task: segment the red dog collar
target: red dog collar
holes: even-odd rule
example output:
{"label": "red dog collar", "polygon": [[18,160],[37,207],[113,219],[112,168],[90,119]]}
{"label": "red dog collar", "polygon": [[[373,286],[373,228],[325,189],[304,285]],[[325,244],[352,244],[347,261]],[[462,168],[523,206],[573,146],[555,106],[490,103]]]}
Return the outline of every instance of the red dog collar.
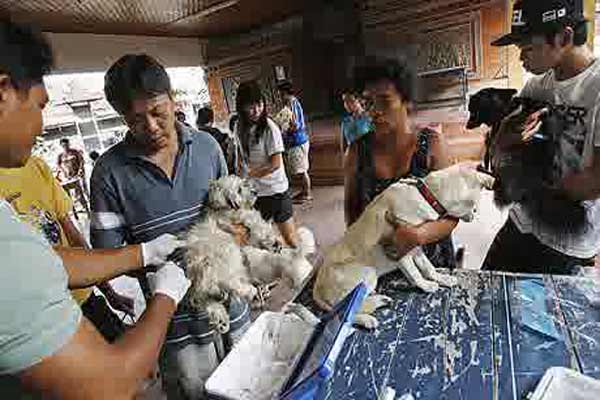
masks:
{"label": "red dog collar", "polygon": [[424,181],[420,179],[415,179],[415,185],[423,197],[428,203],[438,214],[440,218],[444,218],[448,213],[444,206],[441,204],[427,186]]}

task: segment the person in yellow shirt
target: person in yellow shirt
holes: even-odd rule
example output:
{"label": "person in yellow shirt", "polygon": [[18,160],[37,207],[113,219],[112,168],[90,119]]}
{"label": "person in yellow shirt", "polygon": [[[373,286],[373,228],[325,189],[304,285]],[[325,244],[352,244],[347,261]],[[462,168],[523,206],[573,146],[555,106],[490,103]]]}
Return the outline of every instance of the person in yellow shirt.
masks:
{"label": "person in yellow shirt", "polygon": [[[15,169],[0,168],[0,197],[7,200],[23,221],[30,224],[44,236],[51,246],[58,248],[62,247],[89,248],[88,244],[79,230],[72,221],[69,215],[73,207],[72,201],[62,188],[49,167],[44,161],[36,157],[31,157],[24,167]],[[108,308],[104,299],[93,294],[93,288],[71,290],[73,297],[81,307],[84,313],[104,336],[108,341],[112,341],[124,331],[125,326],[112,311]],[[133,299],[121,295],[114,291],[107,281],[97,286],[106,297],[112,307],[127,314],[133,314]]]}

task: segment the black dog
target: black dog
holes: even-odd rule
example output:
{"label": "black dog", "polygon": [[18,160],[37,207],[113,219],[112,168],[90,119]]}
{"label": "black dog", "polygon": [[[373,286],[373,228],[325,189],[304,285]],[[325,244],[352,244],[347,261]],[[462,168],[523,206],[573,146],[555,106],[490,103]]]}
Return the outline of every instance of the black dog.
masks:
{"label": "black dog", "polygon": [[511,112],[513,106],[511,101],[516,94],[518,90],[510,89],[486,88],[471,96],[469,102],[469,108],[470,117],[466,126],[467,129],[474,129],[484,124],[491,128],[490,132],[486,135],[485,146],[484,167],[491,171],[491,160],[493,156],[493,143],[495,139],[493,134],[497,132],[500,124],[505,117]]}
{"label": "black dog", "polygon": [[[486,139],[486,149],[483,168],[491,172],[498,179],[494,194],[496,204],[502,207],[514,202],[521,203],[544,224],[551,229],[563,231],[577,231],[583,228],[585,223],[585,210],[581,203],[567,199],[560,191],[552,189],[560,180],[564,172],[581,163],[583,140],[566,137],[563,133],[567,124],[574,118],[583,118],[585,112],[580,109],[563,107],[530,99],[515,97],[516,91],[512,89],[486,88],[471,96],[469,106],[470,118],[467,124],[469,130],[484,124],[492,128]],[[507,151],[497,149],[498,133],[502,120],[519,108],[524,117],[541,110],[541,126],[528,142]]]}

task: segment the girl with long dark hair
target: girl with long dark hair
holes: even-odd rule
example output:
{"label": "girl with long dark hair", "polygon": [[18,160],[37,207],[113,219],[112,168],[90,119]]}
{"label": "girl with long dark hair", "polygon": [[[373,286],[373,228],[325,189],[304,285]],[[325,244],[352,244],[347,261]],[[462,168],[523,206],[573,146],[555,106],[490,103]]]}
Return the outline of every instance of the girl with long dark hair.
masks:
{"label": "girl with long dark hair", "polygon": [[236,98],[236,105],[239,117],[236,130],[240,143],[242,157],[240,157],[247,176],[253,181],[258,197],[255,207],[259,210],[265,220],[273,220],[277,225],[286,243],[294,248],[297,244],[296,233],[293,218],[292,200],[289,190],[289,184],[285,171],[283,159],[284,145],[281,131],[275,122],[268,116],[265,99],[258,83],[254,81],[240,83]]}

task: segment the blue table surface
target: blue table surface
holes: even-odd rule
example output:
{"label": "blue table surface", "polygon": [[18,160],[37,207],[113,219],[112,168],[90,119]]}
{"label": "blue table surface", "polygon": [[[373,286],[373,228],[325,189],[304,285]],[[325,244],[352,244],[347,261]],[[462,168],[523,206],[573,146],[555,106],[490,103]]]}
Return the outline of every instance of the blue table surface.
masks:
{"label": "blue table surface", "polygon": [[[376,399],[387,386],[396,390],[396,398],[409,393],[416,399],[520,399],[533,390],[547,369],[554,366],[565,366],[600,380],[600,307],[589,300],[600,293],[600,280],[585,277],[521,275],[459,270],[453,274],[459,278],[458,286],[428,294],[409,288],[399,274],[391,274],[381,279],[378,292],[389,296],[394,300],[391,306],[375,312],[381,326],[373,332],[359,330],[348,338],[336,363],[334,375],[323,392],[323,399]],[[300,295],[297,301],[319,313],[311,298],[311,284]]]}

